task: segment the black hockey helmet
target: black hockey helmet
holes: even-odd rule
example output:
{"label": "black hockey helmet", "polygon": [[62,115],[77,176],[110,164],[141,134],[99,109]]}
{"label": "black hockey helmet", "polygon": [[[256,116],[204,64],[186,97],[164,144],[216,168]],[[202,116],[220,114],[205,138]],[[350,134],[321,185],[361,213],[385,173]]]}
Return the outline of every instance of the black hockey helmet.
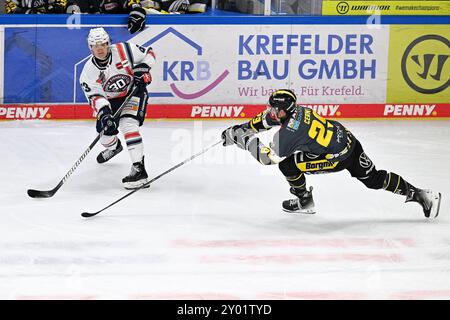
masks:
{"label": "black hockey helmet", "polygon": [[291,115],[294,111],[296,106],[297,98],[295,94],[292,90],[288,89],[279,89],[272,93],[269,99],[268,106],[270,108],[277,113],[282,110],[287,114],[287,116]]}

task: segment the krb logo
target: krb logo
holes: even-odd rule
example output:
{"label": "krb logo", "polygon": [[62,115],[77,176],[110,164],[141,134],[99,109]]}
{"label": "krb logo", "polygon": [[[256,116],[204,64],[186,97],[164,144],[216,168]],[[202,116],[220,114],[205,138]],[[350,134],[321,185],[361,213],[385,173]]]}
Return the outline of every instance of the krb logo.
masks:
{"label": "krb logo", "polygon": [[406,49],[403,55],[401,66],[403,78],[410,87],[416,91],[425,94],[433,94],[438,93],[448,88],[450,84],[450,59],[448,59],[450,55],[450,41],[445,37],[438,35],[424,35],[414,40]]}
{"label": "krb logo", "polygon": [[[228,70],[224,70],[219,76],[214,79],[214,75],[211,69],[209,61],[203,57],[203,48],[198,44],[172,27],[170,27],[148,41],[144,46],[150,46],[170,33],[175,36],[181,41],[186,43],[192,48],[196,58],[179,60],[167,60],[162,63],[163,80],[172,82],[169,85],[172,92],[166,92],[150,93],[151,96],[162,97],[173,97],[174,95],[183,99],[194,99],[203,96],[212,90],[224,80],[228,76],[229,72]],[[188,93],[181,90],[177,84],[185,82],[192,82],[207,81],[213,78],[203,89]],[[183,57],[189,56],[187,52],[183,52]]]}
{"label": "krb logo", "polygon": [[183,81],[187,80],[191,81],[200,80],[210,80],[211,76],[210,66],[208,61],[195,61],[197,62],[189,61],[175,61],[171,62],[167,61],[164,61],[163,66],[163,80],[166,81],[170,79],[176,81]]}

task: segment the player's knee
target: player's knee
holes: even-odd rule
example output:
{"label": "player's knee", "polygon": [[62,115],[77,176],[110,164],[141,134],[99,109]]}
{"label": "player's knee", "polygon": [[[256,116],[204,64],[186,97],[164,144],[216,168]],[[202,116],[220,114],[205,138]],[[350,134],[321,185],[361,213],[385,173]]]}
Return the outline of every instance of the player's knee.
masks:
{"label": "player's knee", "polygon": [[139,131],[139,124],[138,120],[128,117],[123,117],[125,118],[121,118],[119,124],[119,129],[125,134],[131,132],[135,132]]}
{"label": "player's knee", "polygon": [[279,169],[283,174],[285,177],[297,175],[301,172],[296,165],[294,156],[291,156],[282,161],[278,164]]}
{"label": "player's knee", "polygon": [[377,170],[374,168],[368,176],[364,177],[359,177],[358,180],[365,184],[367,188],[374,189],[378,190],[383,188],[387,176],[387,172],[384,170]]}

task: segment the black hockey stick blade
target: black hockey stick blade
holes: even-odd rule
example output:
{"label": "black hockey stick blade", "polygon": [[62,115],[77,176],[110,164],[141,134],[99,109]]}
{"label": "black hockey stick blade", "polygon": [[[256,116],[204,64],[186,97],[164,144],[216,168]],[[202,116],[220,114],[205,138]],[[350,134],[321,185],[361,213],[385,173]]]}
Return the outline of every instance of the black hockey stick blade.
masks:
{"label": "black hockey stick blade", "polygon": [[104,210],[100,210],[100,211],[94,213],[84,212],[80,215],[85,218],[89,218],[94,216],[101,212],[102,211]]}
{"label": "black hockey stick blade", "polygon": [[52,197],[55,193],[55,190],[42,191],[40,190],[29,189],[28,188],[27,193],[31,198],[48,198]]}
{"label": "black hockey stick blade", "polygon": [[29,189],[27,190],[27,194],[32,198],[49,198],[53,196],[59,189],[63,184],[64,182],[62,179],[56,187],[50,190],[41,190]]}
{"label": "black hockey stick blade", "polygon": [[84,212],[80,215],[83,217],[88,218],[95,216],[105,210],[109,208],[117,203],[133,194],[138,191],[144,188],[151,186],[149,185],[163,176],[173,171],[177,168],[183,165],[204,153],[213,147],[217,145],[223,141],[221,140],[204,149],[196,154],[185,160],[172,167],[164,172],[155,177],[140,187],[131,191],[102,209],[96,212],[91,213],[89,212]]}

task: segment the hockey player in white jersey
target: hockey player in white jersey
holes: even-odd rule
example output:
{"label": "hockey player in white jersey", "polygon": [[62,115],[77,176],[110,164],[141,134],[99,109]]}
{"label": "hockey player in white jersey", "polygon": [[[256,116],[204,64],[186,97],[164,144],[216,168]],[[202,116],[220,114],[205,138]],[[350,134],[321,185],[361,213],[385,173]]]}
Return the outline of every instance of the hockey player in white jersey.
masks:
{"label": "hockey player in white jersey", "polygon": [[[120,130],[123,134],[132,163],[131,173],[122,180],[125,189],[137,189],[147,182],[148,177],[144,163],[144,150],[139,128],[143,123],[145,118],[148,95],[146,86],[151,83],[151,77],[150,70],[155,61],[155,56],[152,49],[126,42],[122,43],[112,44],[108,33],[102,28],[95,28],[90,30],[88,37],[88,43],[93,55],[86,63],[80,77],[80,83],[89,102],[97,116],[96,129],[99,133],[104,129],[100,142],[106,149],[97,156],[97,163],[103,163],[108,161],[123,150],[120,140],[117,136]],[[136,85],[139,90],[131,97],[116,120],[113,116]]]}

